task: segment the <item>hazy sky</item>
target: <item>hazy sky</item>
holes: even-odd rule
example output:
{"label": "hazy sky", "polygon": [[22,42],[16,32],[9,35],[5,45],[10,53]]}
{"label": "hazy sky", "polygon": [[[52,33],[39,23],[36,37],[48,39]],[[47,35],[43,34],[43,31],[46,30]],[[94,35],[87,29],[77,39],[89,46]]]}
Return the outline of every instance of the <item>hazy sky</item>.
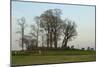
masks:
{"label": "hazy sky", "polygon": [[31,26],[29,25],[35,22],[33,19],[35,16],[39,16],[40,15],[45,11],[49,9],[54,9],[56,8],[61,9],[63,14],[62,13],[62,17],[63,19],[68,18],[75,22],[77,24],[77,28],[78,36],[72,41],[67,44],[72,45],[73,45],[77,48],[83,48],[81,47],[87,48],[89,45],[89,47],[93,47],[94,49],[95,45],[95,6],[89,6],[71,5],[65,4],[67,5],[61,4],[56,4],[44,3],[28,2],[24,2],[12,1],[12,49],[15,50],[20,49],[20,46],[19,46],[17,41],[15,40],[18,40],[18,36],[20,35],[16,34],[16,31],[20,30],[20,26],[19,28],[17,20],[18,19],[22,17],[25,17],[26,19],[26,23],[28,26],[26,27],[26,31],[28,31],[24,33],[28,33],[27,32],[29,33],[30,29],[27,29],[27,27]]}

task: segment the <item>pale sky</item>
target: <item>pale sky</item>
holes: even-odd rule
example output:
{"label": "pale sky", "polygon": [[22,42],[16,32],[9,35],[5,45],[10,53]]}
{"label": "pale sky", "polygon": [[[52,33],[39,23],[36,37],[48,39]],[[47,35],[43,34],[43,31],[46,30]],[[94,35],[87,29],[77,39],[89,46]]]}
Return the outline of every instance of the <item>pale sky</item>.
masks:
{"label": "pale sky", "polygon": [[45,11],[49,9],[53,9],[58,8],[56,9],[61,9],[63,14],[62,13],[62,17],[63,19],[68,18],[75,22],[77,25],[77,30],[78,34],[76,38],[72,41],[68,43],[69,47],[70,45],[74,45],[77,48],[83,48],[81,47],[87,48],[88,46],[94,48],[95,48],[95,6],[91,5],[93,6],[80,5],[62,4],[41,3],[31,2],[26,2],[12,1],[12,50],[19,50],[20,48],[20,47],[17,41],[15,40],[18,40],[19,37],[18,36],[20,35],[16,34],[17,29],[18,30],[20,30],[18,24],[17,19],[22,18],[20,17],[24,17],[26,18],[26,22],[27,26],[25,30],[26,31],[25,34],[29,33],[30,29],[31,28],[29,28],[31,24],[35,22],[33,19],[35,16],[39,16]]}

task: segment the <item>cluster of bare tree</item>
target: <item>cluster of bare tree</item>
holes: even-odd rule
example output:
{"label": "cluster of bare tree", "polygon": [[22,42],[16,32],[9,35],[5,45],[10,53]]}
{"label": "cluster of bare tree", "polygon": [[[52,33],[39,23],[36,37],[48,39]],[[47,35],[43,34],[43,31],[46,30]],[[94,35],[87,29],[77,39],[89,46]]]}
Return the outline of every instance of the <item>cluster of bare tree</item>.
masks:
{"label": "cluster of bare tree", "polygon": [[[37,47],[38,47],[39,43],[39,35],[43,36],[40,38],[42,38],[41,42],[42,40],[42,46],[44,45],[44,41],[45,39],[45,44],[47,48],[57,48],[58,46],[58,41],[62,39],[62,45],[61,43],[62,47],[61,45],[62,48],[67,48],[67,43],[70,41],[77,35],[76,26],[75,22],[68,19],[62,19],[61,17],[62,13],[60,9],[51,9],[47,10],[39,16],[35,17],[36,25],[35,27],[35,25],[31,25],[31,29],[32,29],[30,33],[32,35],[32,37],[31,37],[30,36],[28,40],[25,36],[27,35],[24,35],[25,25],[25,18],[22,18],[18,21],[21,28],[21,31],[20,32],[22,37],[21,40],[22,44],[21,42],[22,50],[23,50],[24,44],[24,42],[27,46],[28,44],[27,49],[29,48],[30,50],[32,46],[32,48]],[[33,37],[35,37],[35,39],[33,38],[31,38]],[[36,43],[35,46],[34,45],[34,43]]]}

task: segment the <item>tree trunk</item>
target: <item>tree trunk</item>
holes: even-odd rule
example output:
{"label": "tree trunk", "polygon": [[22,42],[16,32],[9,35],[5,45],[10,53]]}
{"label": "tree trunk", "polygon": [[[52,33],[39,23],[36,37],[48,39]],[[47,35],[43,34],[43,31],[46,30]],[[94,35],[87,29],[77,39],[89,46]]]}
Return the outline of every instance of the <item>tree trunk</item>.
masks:
{"label": "tree trunk", "polygon": [[47,34],[47,48],[49,48],[49,31]]}
{"label": "tree trunk", "polygon": [[57,35],[55,34],[57,34],[55,30],[54,35],[54,45],[56,49],[57,47]]}
{"label": "tree trunk", "polygon": [[52,48],[52,32],[50,32],[50,48]]}
{"label": "tree trunk", "polygon": [[65,36],[62,43],[62,48],[64,48],[66,37],[67,36]]}
{"label": "tree trunk", "polygon": [[42,47],[44,47],[44,43],[43,40],[44,42],[43,36],[42,34]]}
{"label": "tree trunk", "polygon": [[37,32],[37,40],[36,49],[38,46],[38,29]]}
{"label": "tree trunk", "polygon": [[55,37],[55,43],[54,41],[55,47],[56,49],[57,47],[57,39]]}
{"label": "tree trunk", "polygon": [[67,48],[68,39],[65,39],[64,44],[64,46],[62,47]]}
{"label": "tree trunk", "polygon": [[68,40],[66,38],[64,47],[67,47]]}
{"label": "tree trunk", "polygon": [[24,27],[22,25],[22,52],[24,49]]}

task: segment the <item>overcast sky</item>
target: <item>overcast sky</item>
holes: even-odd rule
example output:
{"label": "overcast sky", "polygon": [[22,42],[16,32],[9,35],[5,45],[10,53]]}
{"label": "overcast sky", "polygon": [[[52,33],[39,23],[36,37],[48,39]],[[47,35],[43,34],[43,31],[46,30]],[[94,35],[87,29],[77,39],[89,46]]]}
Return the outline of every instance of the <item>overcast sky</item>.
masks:
{"label": "overcast sky", "polygon": [[77,28],[78,36],[72,41],[67,44],[69,45],[73,45],[77,48],[83,48],[81,47],[87,48],[88,46],[94,48],[95,48],[95,6],[89,6],[71,5],[65,4],[67,5],[62,4],[58,4],[42,3],[30,2],[26,2],[12,1],[12,49],[15,50],[19,50],[20,48],[20,47],[17,41],[15,41],[19,39],[18,35],[19,36],[17,33],[16,35],[16,31],[20,30],[20,26],[19,28],[17,20],[18,19],[22,17],[25,17],[26,18],[26,22],[27,26],[25,32],[26,30],[25,34],[28,34],[30,31],[31,30],[27,27],[30,27],[31,24],[35,22],[33,19],[35,16],[39,16],[40,15],[45,11],[49,9],[54,9],[56,8],[61,9],[63,14],[62,13],[62,17],[63,19],[68,18],[75,22],[77,24]]}

